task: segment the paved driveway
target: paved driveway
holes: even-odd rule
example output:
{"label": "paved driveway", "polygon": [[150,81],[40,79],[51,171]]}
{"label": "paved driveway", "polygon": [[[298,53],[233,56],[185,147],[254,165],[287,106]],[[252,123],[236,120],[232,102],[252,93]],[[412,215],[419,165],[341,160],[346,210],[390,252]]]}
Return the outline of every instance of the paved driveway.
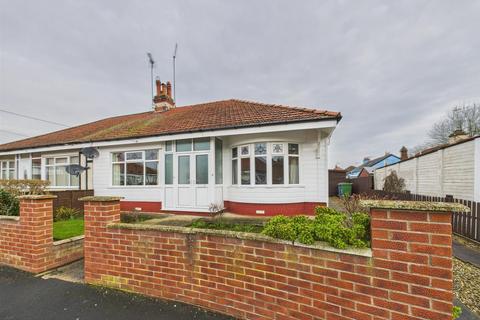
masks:
{"label": "paved driveway", "polygon": [[27,319],[78,320],[113,319],[117,320],[130,319],[140,319],[144,320],[155,319],[163,320],[167,319],[182,320],[199,319],[203,320],[224,319],[234,319],[229,317],[205,311],[189,305],[148,298],[140,296],[107,289],[103,289],[76,283],[67,282],[55,279],[42,279],[20,271],[5,267],[0,267],[0,319],[5,320],[16,319],[29,320]]}

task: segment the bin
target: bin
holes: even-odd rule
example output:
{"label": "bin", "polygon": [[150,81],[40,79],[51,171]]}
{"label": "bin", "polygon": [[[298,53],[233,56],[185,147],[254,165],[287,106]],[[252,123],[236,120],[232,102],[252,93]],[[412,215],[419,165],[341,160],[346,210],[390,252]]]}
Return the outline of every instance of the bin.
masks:
{"label": "bin", "polygon": [[338,186],[338,196],[341,197],[346,196],[350,196],[352,193],[352,183],[339,183]]}

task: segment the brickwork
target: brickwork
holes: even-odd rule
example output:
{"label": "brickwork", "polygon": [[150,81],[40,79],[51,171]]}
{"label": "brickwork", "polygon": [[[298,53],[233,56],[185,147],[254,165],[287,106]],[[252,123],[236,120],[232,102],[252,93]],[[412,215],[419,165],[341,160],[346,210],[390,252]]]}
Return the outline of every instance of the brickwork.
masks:
{"label": "brickwork", "polygon": [[151,296],[186,302],[245,319],[366,319],[370,320],[389,319],[451,319],[452,301],[452,270],[450,213],[380,209],[372,210],[372,250],[363,255],[324,249],[297,246],[263,239],[250,239],[244,235],[195,233],[188,228],[156,229],[152,227],[141,229],[123,224],[107,225],[120,222],[120,206],[118,201],[101,202],[90,201],[85,204],[86,233],[85,238],[85,278],[88,283],[108,286]]}
{"label": "brickwork", "polygon": [[45,197],[37,199],[20,199],[20,215],[18,218],[8,217],[0,217],[0,263],[30,272],[39,273],[65,264],[79,259],[83,257],[83,240],[79,239],[76,241],[66,241],[54,244],[53,239],[53,227],[52,198]]}

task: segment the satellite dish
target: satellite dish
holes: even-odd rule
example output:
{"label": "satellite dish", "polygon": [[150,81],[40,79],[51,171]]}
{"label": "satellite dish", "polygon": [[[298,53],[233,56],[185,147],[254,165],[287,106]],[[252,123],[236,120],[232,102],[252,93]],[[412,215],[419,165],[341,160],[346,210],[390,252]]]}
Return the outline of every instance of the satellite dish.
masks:
{"label": "satellite dish", "polygon": [[95,158],[99,156],[99,152],[96,148],[92,147],[86,147],[82,149],[81,148],[81,153],[84,154],[87,159],[91,159]]}
{"label": "satellite dish", "polygon": [[84,167],[80,165],[76,164],[67,165],[65,169],[68,174],[78,177],[82,172],[87,170],[90,168],[88,167]]}

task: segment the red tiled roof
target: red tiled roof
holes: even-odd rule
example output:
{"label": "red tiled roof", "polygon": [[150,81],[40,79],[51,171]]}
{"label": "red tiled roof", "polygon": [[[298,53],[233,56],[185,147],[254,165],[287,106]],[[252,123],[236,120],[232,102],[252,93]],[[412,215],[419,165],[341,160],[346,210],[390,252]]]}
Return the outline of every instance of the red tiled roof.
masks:
{"label": "red tiled roof", "polygon": [[0,145],[0,151],[5,151],[67,144],[127,139],[190,132],[225,129],[231,128],[261,126],[263,125],[334,119],[338,121],[342,118],[340,113],[323,110],[302,108],[268,104],[231,99],[175,108],[164,112],[149,112],[113,117],[82,125],[26,139]]}

